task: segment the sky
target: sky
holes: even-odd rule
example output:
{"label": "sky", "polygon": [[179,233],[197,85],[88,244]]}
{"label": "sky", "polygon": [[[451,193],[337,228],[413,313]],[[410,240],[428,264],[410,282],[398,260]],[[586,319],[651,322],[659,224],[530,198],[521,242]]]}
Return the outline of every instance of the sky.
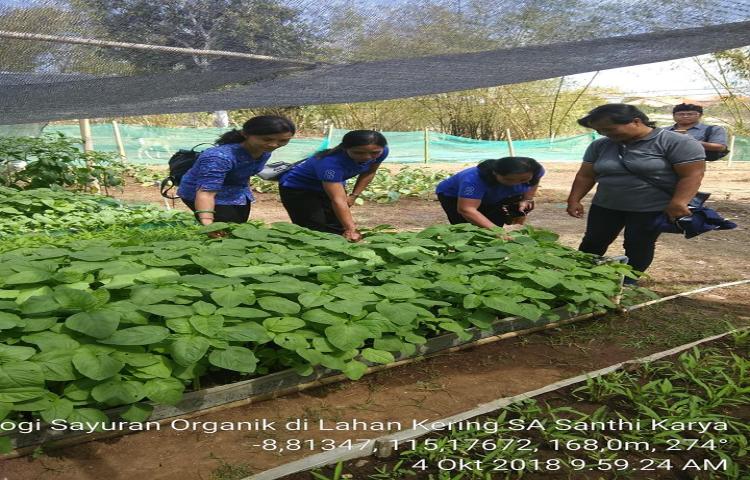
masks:
{"label": "sky", "polygon": [[[614,87],[623,93],[635,96],[680,96],[697,100],[715,97],[716,93],[698,66],[692,58],[676,60],[600,71],[592,84],[593,87]],[[593,77],[593,72],[567,77],[578,85],[584,85]],[[709,57],[702,56],[698,57],[705,65]],[[709,71],[716,73],[716,69],[708,66]]]}

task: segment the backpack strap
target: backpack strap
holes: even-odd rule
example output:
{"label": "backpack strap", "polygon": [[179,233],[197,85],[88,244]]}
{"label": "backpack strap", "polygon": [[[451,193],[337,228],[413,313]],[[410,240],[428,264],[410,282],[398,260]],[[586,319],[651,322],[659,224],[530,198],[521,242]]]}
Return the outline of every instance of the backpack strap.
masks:
{"label": "backpack strap", "polygon": [[707,126],[704,137],[704,142],[710,142],[710,139],[713,132],[713,125],[708,125],[710,126]]}

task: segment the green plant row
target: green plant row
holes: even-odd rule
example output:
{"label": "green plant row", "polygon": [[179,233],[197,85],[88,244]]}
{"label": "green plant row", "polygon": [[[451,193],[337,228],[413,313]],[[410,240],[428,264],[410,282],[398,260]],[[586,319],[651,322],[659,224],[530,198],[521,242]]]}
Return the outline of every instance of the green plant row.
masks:
{"label": "green plant row", "polygon": [[60,188],[46,189],[18,190],[0,186],[0,236],[45,232],[73,232],[88,231],[115,226],[130,226],[146,224],[183,224],[188,225],[194,222],[191,216],[185,212],[173,210],[167,211],[155,206],[146,204],[126,204],[109,197],[71,192]]}
{"label": "green plant row", "polygon": [[[400,443],[401,453],[394,462],[360,478],[387,480],[418,478],[446,480],[537,478],[541,476],[564,479],[591,478],[668,478],[746,479],[750,468],[750,427],[746,411],[750,403],[750,343],[746,332],[734,335],[733,344],[719,348],[695,348],[670,361],[653,362],[633,371],[621,371],[588,380],[585,385],[570,392],[549,397],[548,402],[528,400],[504,409],[498,416],[475,419],[464,428],[456,427],[441,435]],[[319,480],[344,478],[345,467],[340,463],[329,477],[322,472],[311,472]]]}
{"label": "green plant row", "polygon": [[122,417],[133,422],[147,419],[152,409],[143,401],[172,404],[179,401],[185,388],[211,379],[214,372],[229,371],[241,375],[259,375],[289,367],[306,376],[319,364],[357,379],[365,373],[367,362],[391,363],[397,354],[411,354],[431,336],[451,331],[466,339],[468,327],[488,328],[497,316],[517,315],[529,319],[558,318],[551,310],[561,306],[572,312],[615,307],[609,299],[618,292],[621,274],[631,271],[625,265],[595,265],[593,257],[559,245],[554,234],[529,228],[511,234],[513,241],[504,240],[502,230],[487,230],[468,225],[432,227],[418,233],[371,233],[362,244],[351,244],[339,237],[311,231],[289,224],[276,224],[270,227],[247,224],[238,226],[216,225],[211,228],[230,228],[233,238],[210,240],[206,237],[120,246],[116,240],[77,241],[61,247],[16,250],[0,255],[0,416],[16,420],[30,416],[90,422],[106,421],[102,408],[129,405]]}
{"label": "green plant row", "polygon": [[[436,186],[442,180],[452,175],[445,171],[434,171],[423,168],[404,167],[396,173],[392,173],[385,168],[378,170],[377,174],[366,190],[362,194],[357,203],[362,204],[366,200],[382,203],[390,203],[398,201],[402,197],[433,198]],[[251,177],[251,188],[261,193],[278,193],[278,182],[264,181],[257,177]]]}

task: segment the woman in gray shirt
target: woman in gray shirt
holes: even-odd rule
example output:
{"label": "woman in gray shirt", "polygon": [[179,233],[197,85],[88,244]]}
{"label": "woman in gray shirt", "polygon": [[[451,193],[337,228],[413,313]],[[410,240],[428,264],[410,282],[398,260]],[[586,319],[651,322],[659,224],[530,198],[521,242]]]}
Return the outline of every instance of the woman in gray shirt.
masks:
{"label": "woman in gray shirt", "polygon": [[[656,219],[664,212],[671,220],[690,215],[688,203],[699,189],[705,169],[705,152],[700,143],[690,137],[655,127],[645,114],[633,106],[625,104],[609,104],[597,107],[577,122],[581,125],[593,129],[603,136],[592,143],[585,152],[583,162],[577,173],[569,194],[567,212],[573,217],[582,218],[585,212],[581,201],[597,182],[598,186],[588,213],[586,231],[579,250],[598,255],[604,255],[610,245],[624,228],[624,248],[630,265],[642,273],[651,264],[659,232],[656,228]],[[626,279],[626,283],[636,283],[630,279]]]}

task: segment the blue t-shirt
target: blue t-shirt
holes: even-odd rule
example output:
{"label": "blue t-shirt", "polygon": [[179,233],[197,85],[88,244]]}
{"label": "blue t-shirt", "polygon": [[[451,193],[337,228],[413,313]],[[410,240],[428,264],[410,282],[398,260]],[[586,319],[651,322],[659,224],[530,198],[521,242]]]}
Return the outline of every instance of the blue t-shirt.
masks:
{"label": "blue t-shirt", "polygon": [[198,190],[211,191],[216,191],[215,204],[220,205],[244,205],[255,200],[248,185],[250,177],[262,170],[271,155],[270,151],[263,153],[260,158],[255,159],[238,143],[232,143],[209,148],[203,151],[194,164],[182,178],[177,192],[180,197],[190,201],[194,201]]}
{"label": "blue t-shirt", "polygon": [[363,163],[358,163],[347,155],[345,149],[321,158],[311,156],[281,176],[279,181],[280,187],[324,192],[322,182],[343,183],[347,180],[366,172],[374,165],[379,164],[388,156],[389,150],[385,147],[382,154],[378,157]]}
{"label": "blue t-shirt", "polygon": [[478,167],[474,166],[461,171],[454,175],[440,182],[436,189],[436,193],[451,197],[455,197],[475,199],[480,199],[482,203],[491,205],[499,203],[504,199],[515,196],[521,195],[536,185],[545,172],[543,168],[540,171],[530,182],[511,186],[499,184],[500,185],[491,186],[481,179]]}

